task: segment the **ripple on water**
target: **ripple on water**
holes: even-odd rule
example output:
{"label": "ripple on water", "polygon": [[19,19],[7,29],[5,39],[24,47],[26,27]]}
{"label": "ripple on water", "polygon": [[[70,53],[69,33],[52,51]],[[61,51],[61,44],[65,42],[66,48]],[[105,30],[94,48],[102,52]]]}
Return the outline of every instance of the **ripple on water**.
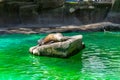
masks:
{"label": "ripple on water", "polygon": [[21,34],[16,34],[8,35],[10,34],[4,35],[0,35],[0,80],[37,80],[41,79],[46,80],[116,80],[120,79],[119,74],[120,76],[120,55],[120,45],[119,47],[120,41],[120,33],[117,33],[117,37],[115,33],[102,33],[96,32],[98,33],[64,33],[65,35],[70,36],[78,34],[83,34],[84,36],[83,42],[84,41],[87,47],[78,54],[68,59],[51,58],[47,57],[42,57],[31,55],[28,51],[29,47],[36,45],[36,41],[40,38],[42,38],[47,34],[33,34],[29,35]]}

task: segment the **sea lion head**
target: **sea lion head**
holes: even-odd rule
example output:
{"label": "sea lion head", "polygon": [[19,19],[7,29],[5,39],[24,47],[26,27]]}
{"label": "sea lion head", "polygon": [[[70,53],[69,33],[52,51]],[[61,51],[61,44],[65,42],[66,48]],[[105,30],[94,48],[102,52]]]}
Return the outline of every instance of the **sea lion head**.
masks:
{"label": "sea lion head", "polygon": [[38,42],[39,46],[43,45],[44,44],[44,40],[43,42],[44,39],[39,39]]}

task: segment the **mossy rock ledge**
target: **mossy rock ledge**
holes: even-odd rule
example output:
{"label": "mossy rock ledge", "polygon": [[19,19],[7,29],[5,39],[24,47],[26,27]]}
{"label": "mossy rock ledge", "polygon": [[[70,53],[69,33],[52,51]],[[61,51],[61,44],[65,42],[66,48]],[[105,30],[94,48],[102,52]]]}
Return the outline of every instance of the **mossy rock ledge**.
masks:
{"label": "mossy rock ledge", "polygon": [[40,46],[39,45],[31,47],[29,50],[30,52],[31,53],[35,55],[42,56],[48,56],[53,57],[66,58],[70,57],[80,52],[84,47],[84,45],[82,41],[82,35],[78,35],[74,36],[71,36],[70,39],[67,40],[62,42],[57,42],[53,43]]}

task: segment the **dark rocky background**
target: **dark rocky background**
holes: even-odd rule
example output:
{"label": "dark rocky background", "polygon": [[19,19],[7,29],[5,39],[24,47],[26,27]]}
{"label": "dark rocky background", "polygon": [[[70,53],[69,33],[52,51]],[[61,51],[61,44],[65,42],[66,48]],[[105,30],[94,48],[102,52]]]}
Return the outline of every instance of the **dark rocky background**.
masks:
{"label": "dark rocky background", "polygon": [[[118,0],[116,0],[115,4],[114,5],[110,4],[105,4],[89,3],[85,2],[80,4],[74,3],[67,3],[63,0],[0,0],[0,27],[20,26],[34,27],[45,26],[50,27],[66,25],[76,25],[74,26],[80,25],[92,23],[107,21],[110,21],[116,23],[120,23],[120,19],[119,15],[120,9],[120,1]],[[71,9],[75,9],[75,11],[74,12],[70,12]],[[95,8],[91,8],[91,6],[93,7]],[[114,6],[113,7],[113,8],[110,7]]]}

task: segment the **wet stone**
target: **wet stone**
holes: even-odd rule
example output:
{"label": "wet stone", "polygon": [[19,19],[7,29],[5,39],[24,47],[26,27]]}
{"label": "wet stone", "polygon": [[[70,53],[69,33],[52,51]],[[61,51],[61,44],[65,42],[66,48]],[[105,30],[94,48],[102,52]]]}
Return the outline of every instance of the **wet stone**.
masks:
{"label": "wet stone", "polygon": [[70,39],[64,41],[52,43],[50,44],[40,45],[42,46],[39,45],[31,47],[29,50],[32,54],[40,56],[47,56],[54,57],[67,58],[72,56],[76,54],[84,48],[84,45],[82,41],[82,35],[78,35],[70,37],[69,36]]}

